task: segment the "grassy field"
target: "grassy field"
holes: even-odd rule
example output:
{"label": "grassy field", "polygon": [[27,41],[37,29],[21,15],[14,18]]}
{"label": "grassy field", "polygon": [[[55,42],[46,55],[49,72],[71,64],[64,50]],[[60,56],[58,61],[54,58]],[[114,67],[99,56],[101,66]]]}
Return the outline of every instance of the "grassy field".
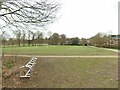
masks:
{"label": "grassy field", "polygon": [[[37,61],[36,67],[35,67],[30,80],[29,79],[21,80],[19,77],[19,75],[12,76],[11,78],[7,79],[3,82],[3,85],[6,87],[13,87],[22,88],[20,87],[27,88],[52,88],[117,88],[118,86],[118,59],[117,57],[111,58],[105,57],[107,58],[80,58],[74,57],[75,58],[66,57],[68,58],[63,57],[61,58],[55,57],[57,58],[49,57],[51,58],[43,57],[39,57]],[[6,54],[14,54],[33,55],[64,55],[68,56],[77,55],[85,55],[83,56],[90,55],[110,55],[108,56],[114,55],[118,55],[118,53],[112,51],[101,49],[85,46],[42,46],[34,47],[36,46],[33,46],[29,47],[17,47],[13,48],[9,47],[3,48],[3,52]],[[15,59],[16,60],[14,65],[12,68],[6,69],[6,71],[11,72],[12,70],[13,69],[17,67],[18,69],[21,65],[25,65],[30,59],[31,58],[23,57],[6,57],[5,56],[6,60],[11,60]]]}
{"label": "grassy field", "polygon": [[[38,58],[36,66],[34,69],[34,71],[30,80],[20,80],[17,74],[16,76],[15,76],[7,80],[3,84],[4,86],[9,87],[22,87],[27,88],[25,87],[31,88],[35,87],[36,88],[117,88],[118,86],[118,62],[117,58],[105,58],[107,59],[96,58],[92,59],[92,58],[71,58]],[[30,60],[28,59],[23,59],[23,56],[21,59],[22,61],[19,60],[20,58],[17,59],[20,64],[25,62],[27,62],[23,60]],[[17,82],[19,83],[16,83]]]}
{"label": "grassy field", "polygon": [[110,51],[107,50],[94,48],[85,46],[40,46],[34,47],[36,46],[33,46],[29,47],[13,47],[15,48],[9,47],[3,48],[3,52],[6,54],[20,54],[35,55],[117,55],[117,53]]}

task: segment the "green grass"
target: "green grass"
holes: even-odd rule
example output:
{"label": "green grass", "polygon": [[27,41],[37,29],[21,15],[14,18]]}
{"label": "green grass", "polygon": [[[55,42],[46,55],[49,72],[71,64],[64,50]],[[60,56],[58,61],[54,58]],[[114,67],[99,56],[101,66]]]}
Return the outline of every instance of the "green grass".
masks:
{"label": "green grass", "polygon": [[28,87],[33,87],[30,85],[34,85],[34,82],[36,87],[45,88],[117,88],[118,84],[118,62],[117,58],[108,58],[104,59],[98,58],[91,59],[81,58],[39,58],[37,62],[37,65],[35,69],[32,77],[32,81],[28,83],[31,83],[26,85],[28,85]]}
{"label": "green grass", "polygon": [[9,60],[6,60],[3,65],[7,67],[8,68],[12,68],[14,66],[13,61]]}
{"label": "green grass", "polygon": [[85,46],[47,46],[49,47],[45,46],[40,46],[34,47],[36,46],[32,46],[30,47],[13,47],[15,48],[9,47],[3,48],[3,52],[6,54],[20,54],[35,55],[117,55],[117,53],[110,51],[107,50],[94,48]]}

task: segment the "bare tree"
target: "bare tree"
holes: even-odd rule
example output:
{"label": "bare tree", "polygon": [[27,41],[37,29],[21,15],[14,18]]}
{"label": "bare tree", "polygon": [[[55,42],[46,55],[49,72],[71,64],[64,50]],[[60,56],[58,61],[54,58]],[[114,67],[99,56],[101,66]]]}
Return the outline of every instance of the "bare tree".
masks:
{"label": "bare tree", "polygon": [[60,35],[57,33],[52,33],[54,34],[50,37],[49,44],[55,45],[59,45],[60,43]]}
{"label": "bare tree", "polygon": [[8,41],[9,45],[11,45],[13,48],[13,46],[15,43],[15,42],[14,38],[10,38]]}
{"label": "bare tree", "polygon": [[37,31],[36,34],[37,35],[36,42],[37,44],[41,44],[43,40],[43,33],[39,31]]}
{"label": "bare tree", "polygon": [[22,34],[20,30],[13,31],[14,35],[15,34],[18,46],[20,47],[21,41],[21,36]]}
{"label": "bare tree", "polygon": [[36,33],[31,31],[32,39],[32,46],[34,46]]}
{"label": "bare tree", "polygon": [[28,41],[28,46],[30,46],[31,42],[31,31],[29,29],[27,33],[28,34],[28,38],[27,43]]}
{"label": "bare tree", "polygon": [[81,38],[80,43],[80,44],[84,46],[85,45],[87,45],[87,39],[85,38]]}
{"label": "bare tree", "polygon": [[[29,26],[33,25],[34,27],[34,25],[40,27],[44,27],[50,23],[54,22],[54,21],[56,17],[56,13],[60,7],[60,4],[52,1],[50,0],[0,0],[0,20],[4,21],[6,26],[12,27],[14,26],[18,28],[26,27]],[[5,26],[1,26],[1,28],[3,27]]]}
{"label": "bare tree", "polygon": [[61,34],[60,37],[60,44],[63,45],[65,44],[66,39],[66,35],[65,34]]}
{"label": "bare tree", "polygon": [[105,43],[111,38],[109,36],[102,33],[99,33],[94,36],[90,38],[90,44],[96,46],[103,47],[104,46],[104,42]]}
{"label": "bare tree", "polygon": [[22,32],[22,36],[21,37],[23,45],[24,47],[25,45],[25,43],[26,33],[23,29]]}
{"label": "bare tree", "polygon": [[6,36],[5,34],[7,33],[4,31],[3,30],[1,36],[2,40],[2,44],[4,48],[5,47],[6,39],[5,35]]}
{"label": "bare tree", "polygon": [[3,45],[3,47],[5,47],[7,40],[10,36],[9,33],[4,30],[2,31],[1,29],[1,33],[2,32],[0,36],[0,38],[1,42],[2,40],[1,45]]}

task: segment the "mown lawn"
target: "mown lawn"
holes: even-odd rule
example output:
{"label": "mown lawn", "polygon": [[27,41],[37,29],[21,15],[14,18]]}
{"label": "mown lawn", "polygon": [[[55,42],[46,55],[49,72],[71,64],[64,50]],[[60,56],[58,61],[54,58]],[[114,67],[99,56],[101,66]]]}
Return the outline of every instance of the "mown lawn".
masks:
{"label": "mown lawn", "polygon": [[6,54],[20,54],[35,55],[117,55],[117,53],[115,53],[115,52],[102,49],[99,49],[86,46],[36,46],[38,47],[34,46],[30,46],[32,47],[16,47],[12,48],[14,47],[9,47],[3,48],[3,52]]}
{"label": "mown lawn", "polygon": [[[33,73],[31,79],[26,80],[20,80],[17,76],[13,78],[10,79],[11,83],[9,83],[5,86],[13,87],[15,86],[19,88],[19,87],[36,88],[117,88],[118,86],[118,62],[117,58],[89,58],[91,59],[87,58],[38,58],[37,63],[33,71]],[[15,81],[11,80],[13,79],[17,80]],[[15,83],[17,82],[21,83],[19,84]],[[8,82],[9,80],[5,81]]]}

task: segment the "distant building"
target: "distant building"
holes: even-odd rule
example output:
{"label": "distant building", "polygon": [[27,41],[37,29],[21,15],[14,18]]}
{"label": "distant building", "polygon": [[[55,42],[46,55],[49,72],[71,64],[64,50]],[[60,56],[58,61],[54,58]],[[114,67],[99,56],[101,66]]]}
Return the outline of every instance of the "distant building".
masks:
{"label": "distant building", "polygon": [[112,47],[116,47],[120,45],[120,35],[111,35],[109,40],[105,43],[104,42],[104,46],[108,47],[108,46]]}

